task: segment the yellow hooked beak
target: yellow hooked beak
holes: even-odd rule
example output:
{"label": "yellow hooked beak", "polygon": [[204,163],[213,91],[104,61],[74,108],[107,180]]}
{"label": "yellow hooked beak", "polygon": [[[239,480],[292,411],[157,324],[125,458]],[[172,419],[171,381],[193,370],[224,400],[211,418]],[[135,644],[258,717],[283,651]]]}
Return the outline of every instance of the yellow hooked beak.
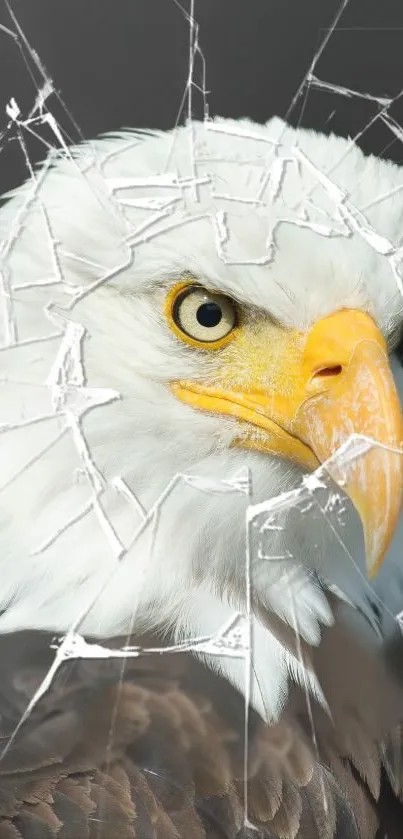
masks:
{"label": "yellow hooked beak", "polygon": [[375,441],[365,452],[340,470],[337,456],[326,466],[351,499],[360,515],[364,529],[368,573],[372,578],[379,569],[395,529],[401,505],[403,488],[403,421],[402,412],[388,360],[385,341],[371,317],[360,311],[342,310],[317,322],[308,334],[278,328],[274,337],[265,321],[258,325],[240,327],[238,335],[220,355],[219,370],[213,385],[189,381],[175,382],[171,387],[178,398],[196,408],[233,417],[239,421],[240,431],[237,444],[289,458],[311,471],[328,460],[355,433]]}

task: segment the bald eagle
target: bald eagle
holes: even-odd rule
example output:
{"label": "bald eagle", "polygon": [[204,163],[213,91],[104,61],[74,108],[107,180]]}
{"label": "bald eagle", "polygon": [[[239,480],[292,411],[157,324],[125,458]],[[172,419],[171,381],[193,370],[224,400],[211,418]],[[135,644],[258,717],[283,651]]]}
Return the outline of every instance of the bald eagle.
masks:
{"label": "bald eagle", "polygon": [[[195,122],[166,133],[125,131],[51,155],[29,182],[10,195],[0,212],[2,318],[1,379],[0,645],[3,659],[4,752],[0,760],[0,837],[166,837],[236,836],[239,830],[272,837],[373,837],[384,824],[377,804],[383,783],[399,797],[403,781],[396,756],[400,747],[401,687],[389,654],[401,583],[397,537],[403,485],[403,374],[395,353],[403,321],[401,226],[403,215],[403,171],[394,164],[366,156],[349,140],[293,128],[276,118],[263,127],[242,119]],[[60,649],[77,664],[46,678],[52,638],[63,639]],[[124,673],[112,665],[124,649],[131,662]],[[117,729],[117,746],[111,746],[111,725]],[[88,659],[98,660],[95,676]]]}

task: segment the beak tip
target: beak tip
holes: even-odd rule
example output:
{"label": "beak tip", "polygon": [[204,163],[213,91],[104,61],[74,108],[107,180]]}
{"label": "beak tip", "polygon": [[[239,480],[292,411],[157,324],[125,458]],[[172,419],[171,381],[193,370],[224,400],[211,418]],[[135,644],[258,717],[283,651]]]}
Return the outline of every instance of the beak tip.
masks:
{"label": "beak tip", "polygon": [[369,580],[371,581],[375,580],[378,574],[382,564],[382,560],[378,560],[372,565],[368,563],[367,564],[367,575]]}
{"label": "beak tip", "polygon": [[367,532],[365,535],[365,548],[366,562],[367,576],[370,581],[373,581],[377,576],[380,571],[386,556],[389,545],[389,539],[380,546],[378,545],[370,544]]}

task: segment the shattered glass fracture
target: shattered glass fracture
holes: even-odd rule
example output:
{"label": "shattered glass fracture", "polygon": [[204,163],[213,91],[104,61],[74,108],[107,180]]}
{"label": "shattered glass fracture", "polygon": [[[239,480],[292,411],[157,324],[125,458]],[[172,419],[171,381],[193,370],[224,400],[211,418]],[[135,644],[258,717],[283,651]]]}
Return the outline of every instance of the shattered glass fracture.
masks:
{"label": "shattered glass fracture", "polygon": [[[276,254],[276,234],[280,225],[294,225],[312,230],[318,237],[348,237],[354,232],[388,262],[396,283],[396,294],[403,294],[403,245],[389,240],[371,227],[364,214],[374,203],[358,210],[351,196],[339,188],[331,177],[341,160],[333,160],[326,172],[318,168],[297,146],[284,156],[280,142],[269,141],[265,135],[227,128],[210,121],[206,80],[206,65],[200,43],[194,0],[188,13],[177,0],[172,0],[189,23],[189,70],[177,123],[185,116],[188,122],[188,170],[184,174],[170,169],[171,154],[154,177],[116,179],[108,175],[108,158],[98,162],[96,144],[88,144],[86,166],[72,155],[69,146],[80,139],[79,129],[70,118],[76,137],[67,137],[51,113],[52,96],[59,96],[37,53],[30,45],[12,8],[8,6],[14,29],[0,27],[0,37],[14,39],[33,78],[42,77],[30,113],[23,114],[14,96],[7,105],[8,124],[1,140],[17,136],[30,178],[30,188],[6,239],[1,242],[0,288],[1,294],[1,353],[23,351],[25,381],[2,379],[0,434],[6,447],[8,435],[33,426],[38,426],[37,444],[30,460],[23,459],[7,474],[2,470],[1,490],[4,494],[19,477],[44,457],[57,469],[60,446],[72,446],[71,487],[76,486],[75,514],[67,520],[56,523],[41,543],[30,546],[33,563],[74,528],[89,520],[100,535],[106,553],[114,558],[114,566],[71,621],[70,631],[53,641],[54,662],[35,692],[0,757],[5,757],[21,727],[50,688],[56,673],[65,661],[73,659],[120,659],[122,680],[126,661],[157,652],[154,648],[139,648],[128,645],[118,649],[86,641],[80,631],[95,602],[107,589],[122,564],[131,562],[136,544],[147,532],[150,552],[161,511],[173,493],[180,493],[185,486],[199,493],[226,493],[248,497],[251,491],[247,472],[219,480],[196,474],[174,474],[163,492],[148,511],[136,497],[136,487],[130,487],[120,473],[110,481],[104,480],[81,422],[90,410],[100,411],[120,398],[120,393],[96,386],[88,377],[82,348],[87,329],[75,320],[75,310],[84,298],[128,269],[142,246],[168,231],[203,218],[211,224],[219,257],[227,265],[270,265]],[[252,621],[251,598],[254,553],[278,567],[278,581],[284,593],[289,573],[294,575],[290,592],[295,592],[295,570],[286,569],[293,552],[292,545],[283,544],[280,554],[271,553],[267,534],[274,530],[283,531],[290,514],[296,523],[308,513],[330,530],[351,564],[357,562],[343,541],[344,496],[329,477],[329,471],[341,486],[350,461],[364,458],[379,443],[354,435],[328,463],[303,480],[299,488],[256,505],[246,503],[245,613],[234,614],[213,636],[189,638],[171,646],[157,649],[167,656],[190,649],[208,656],[229,656],[245,662],[245,740],[247,744]],[[54,159],[62,157],[94,189],[86,174],[94,165],[104,187],[101,202],[108,196],[110,215],[121,223],[126,211],[142,210],[145,220],[134,225],[124,220],[119,261],[108,266],[85,262],[82,256],[66,250],[54,231],[40,193]],[[233,160],[239,160],[243,139],[255,139],[262,151],[253,162],[258,178],[241,196],[220,191],[209,175],[209,162],[194,135],[192,99],[195,91],[203,97],[205,132],[232,132]],[[232,206],[263,214],[266,206],[280,195],[290,166],[308,172],[315,182],[298,203],[268,231],[265,252],[238,258],[230,230]],[[369,100],[375,108],[370,121],[381,120],[395,137],[403,141],[403,129],[388,112],[397,97],[379,97],[328,83],[317,76],[317,65],[349,1],[344,0],[288,110],[289,115],[301,98],[314,90],[330,91],[337,96]],[[13,257],[33,212],[42,214],[43,246],[50,253],[52,270],[30,284],[13,275]],[[31,164],[26,144],[27,133],[42,139],[48,156],[42,169],[37,172]],[[88,285],[74,286],[65,278],[66,266],[79,262],[98,277]],[[31,335],[18,303],[43,308],[42,331]],[[54,348],[54,359],[45,381],[34,372],[29,381],[29,369],[34,370],[44,344]],[[148,556],[143,552],[141,563],[137,552],[135,585],[139,591]],[[206,190],[215,211],[193,210]],[[247,792],[248,759],[245,753],[245,827],[249,826]],[[300,637],[293,596],[289,594],[297,644]],[[42,138],[39,131],[45,124],[53,134],[53,144]],[[308,714],[314,685],[304,684]],[[375,200],[384,203],[400,186]],[[300,679],[306,679],[306,668],[300,664]],[[311,716],[312,741],[315,747],[315,727]],[[187,210],[190,201],[194,207],[191,215]],[[141,141],[140,131],[132,146]],[[343,155],[348,155],[355,137]]]}

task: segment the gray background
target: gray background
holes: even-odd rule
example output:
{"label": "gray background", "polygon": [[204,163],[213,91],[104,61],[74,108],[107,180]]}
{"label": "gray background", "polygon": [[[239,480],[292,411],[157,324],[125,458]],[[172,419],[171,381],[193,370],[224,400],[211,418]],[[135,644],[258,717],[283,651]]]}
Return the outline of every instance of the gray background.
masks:
{"label": "gray background", "polygon": [[[189,26],[175,0],[9,0],[0,0],[0,26],[17,31],[9,9],[14,13],[31,47],[36,51],[74,119],[75,128],[54,93],[46,102],[67,136],[74,141],[123,126],[169,128],[174,126],[187,78]],[[206,58],[210,113],[233,117],[248,116],[262,123],[275,114],[284,116],[342,2],[338,0],[196,0],[195,14],[200,26],[200,44]],[[350,0],[315,69],[322,80],[377,95],[397,96],[403,87],[403,0]],[[27,170],[15,127],[7,128],[6,104],[13,95],[25,117],[30,110],[42,77],[21,34],[16,38],[0,28],[0,193],[24,180]],[[376,103],[305,88],[288,117],[292,122],[345,135],[357,135],[377,113]],[[394,138],[378,118],[358,140],[366,152],[381,153],[403,163],[403,144]],[[45,157],[44,141],[55,142],[48,128],[35,126],[42,140],[23,132],[31,161]],[[389,112],[403,125],[403,97],[399,98]],[[203,116],[202,96],[194,90],[193,116]],[[200,61],[196,61],[196,82],[200,82]],[[182,0],[183,7],[188,10],[190,0]]]}

